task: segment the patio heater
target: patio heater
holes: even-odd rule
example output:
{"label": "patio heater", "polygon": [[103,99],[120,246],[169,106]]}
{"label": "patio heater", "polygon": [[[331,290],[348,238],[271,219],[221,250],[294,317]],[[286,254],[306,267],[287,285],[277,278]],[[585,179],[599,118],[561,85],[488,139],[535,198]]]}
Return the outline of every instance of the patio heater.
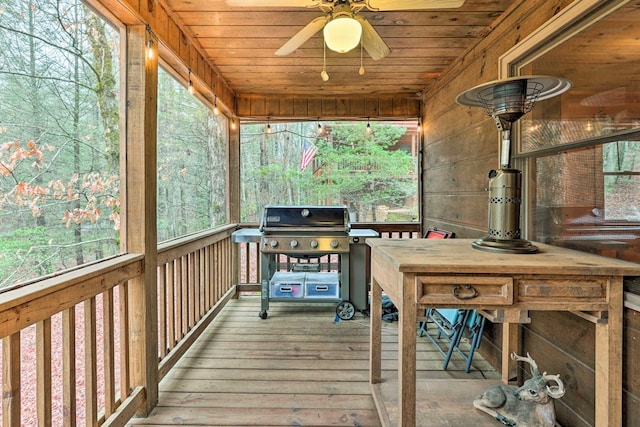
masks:
{"label": "patio heater", "polygon": [[493,118],[498,129],[501,133],[500,169],[489,171],[489,180],[488,235],[471,243],[474,248],[493,252],[514,253],[536,253],[539,249],[528,241],[521,238],[520,220],[521,186],[522,179],[520,170],[512,168],[511,163],[512,148],[511,139],[512,126],[518,119],[531,110],[536,102],[562,94],[572,86],[571,82],[560,78],[545,76],[534,76],[524,77],[520,76],[486,83],[463,92],[456,98],[456,102],[462,105],[480,107],[484,108],[486,114]]}

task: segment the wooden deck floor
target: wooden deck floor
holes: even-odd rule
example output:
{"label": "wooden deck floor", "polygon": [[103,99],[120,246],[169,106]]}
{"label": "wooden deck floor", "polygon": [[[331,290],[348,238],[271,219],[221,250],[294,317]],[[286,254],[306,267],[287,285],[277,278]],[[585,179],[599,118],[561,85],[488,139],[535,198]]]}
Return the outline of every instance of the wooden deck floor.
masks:
{"label": "wooden deck floor", "polygon": [[[368,383],[369,333],[369,319],[358,312],[351,321],[335,321],[335,304],[285,303],[271,303],[268,320],[258,318],[260,303],[259,297],[247,296],[230,302],[176,366],[160,384],[159,404],[148,417],[131,420],[130,425],[160,426],[171,425],[220,426],[381,426]],[[474,379],[501,377],[477,354],[470,374],[465,373],[463,360],[455,355],[446,372],[442,370],[442,357],[426,339],[418,339],[417,378]],[[397,368],[397,323],[383,323],[383,377],[393,377]]]}

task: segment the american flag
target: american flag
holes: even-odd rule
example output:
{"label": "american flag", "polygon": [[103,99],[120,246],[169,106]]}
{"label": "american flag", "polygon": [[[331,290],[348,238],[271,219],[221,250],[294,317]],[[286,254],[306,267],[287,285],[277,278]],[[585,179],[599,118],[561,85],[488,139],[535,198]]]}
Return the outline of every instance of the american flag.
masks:
{"label": "american flag", "polygon": [[300,170],[304,171],[311,163],[318,150],[318,147],[306,141],[303,142]]}

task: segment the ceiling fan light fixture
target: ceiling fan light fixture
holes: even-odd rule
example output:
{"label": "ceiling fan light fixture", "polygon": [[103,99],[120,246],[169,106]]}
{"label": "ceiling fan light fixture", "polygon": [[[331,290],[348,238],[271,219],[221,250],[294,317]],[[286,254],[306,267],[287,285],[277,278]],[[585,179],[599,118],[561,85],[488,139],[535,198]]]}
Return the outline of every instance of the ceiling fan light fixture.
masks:
{"label": "ceiling fan light fixture", "polygon": [[324,26],[323,33],[326,45],[332,50],[339,53],[345,53],[355,48],[360,42],[362,34],[362,25],[349,14],[341,14],[336,16]]}

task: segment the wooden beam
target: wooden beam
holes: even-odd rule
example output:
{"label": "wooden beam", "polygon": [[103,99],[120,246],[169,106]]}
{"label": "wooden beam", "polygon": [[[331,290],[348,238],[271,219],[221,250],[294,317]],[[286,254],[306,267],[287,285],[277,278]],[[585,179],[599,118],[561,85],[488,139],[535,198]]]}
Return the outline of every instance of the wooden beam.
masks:
{"label": "wooden beam", "polygon": [[403,119],[410,118],[417,118],[420,113],[420,100],[416,97],[406,95],[394,96],[372,96],[372,95],[353,97],[285,97],[275,95],[239,95],[237,106],[238,116],[244,118],[279,118],[283,119],[306,118],[323,119],[336,118],[399,118]]}

